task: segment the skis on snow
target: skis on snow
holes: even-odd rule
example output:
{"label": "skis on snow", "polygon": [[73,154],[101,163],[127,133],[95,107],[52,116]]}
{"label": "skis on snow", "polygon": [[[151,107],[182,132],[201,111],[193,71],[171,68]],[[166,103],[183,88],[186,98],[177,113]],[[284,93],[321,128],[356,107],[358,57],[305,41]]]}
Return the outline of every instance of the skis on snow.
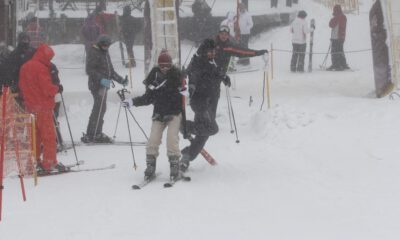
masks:
{"label": "skis on snow", "polygon": [[[184,175],[181,172],[181,174],[178,178],[174,179],[171,179],[167,182],[163,184],[164,189],[165,188],[169,188],[174,186],[176,182],[181,181],[189,182],[192,179],[188,176]],[[140,183],[134,185],[133,184],[131,188],[134,190],[139,190],[143,188],[155,180],[161,173],[156,173],[153,177],[142,180]]]}
{"label": "skis on snow", "polygon": [[79,164],[69,165],[65,165],[65,167],[69,170],[63,171],[54,171],[43,173],[38,173],[38,176],[41,177],[50,176],[59,175],[67,173],[76,172],[83,172],[94,171],[98,171],[114,169],[116,166],[116,164],[111,164],[107,166],[102,167],[84,168],[79,168],[77,169],[73,168],[83,164],[83,161],[81,161],[82,163],[78,165]]}
{"label": "skis on snow", "polygon": [[163,184],[164,188],[169,188],[174,186],[176,182],[180,181],[184,181],[187,182],[191,181],[191,178],[188,176],[181,174],[178,178],[170,179],[171,180]]}

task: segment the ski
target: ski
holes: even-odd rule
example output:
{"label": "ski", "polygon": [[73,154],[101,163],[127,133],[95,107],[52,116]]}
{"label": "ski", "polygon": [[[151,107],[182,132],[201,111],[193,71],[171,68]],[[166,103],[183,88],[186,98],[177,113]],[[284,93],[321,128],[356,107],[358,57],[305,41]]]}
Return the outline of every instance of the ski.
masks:
{"label": "ski", "polygon": [[[73,144],[77,147],[82,146],[130,146],[131,144],[129,141],[115,141],[111,143],[99,143],[91,142],[87,143],[79,142]],[[146,142],[132,142],[133,147],[134,146],[144,146],[148,143]],[[73,148],[72,143],[65,143],[63,149],[64,150],[72,149]]]}
{"label": "ski", "polygon": [[160,175],[161,175],[160,173],[156,173],[155,175],[150,178],[145,179],[141,182],[137,184],[131,186],[132,189],[135,190],[139,190],[146,186]]}
{"label": "ski", "polygon": [[116,164],[113,164],[103,167],[90,168],[80,169],[76,169],[70,168],[69,170],[65,171],[55,171],[44,173],[38,173],[38,176],[41,177],[52,176],[64,174],[69,173],[91,171],[97,171],[114,169],[116,166]]}
{"label": "ski", "polygon": [[[314,35],[314,31],[315,30],[311,31],[310,36],[310,44],[309,55],[309,59],[308,72],[312,72],[312,63],[313,47],[313,41]],[[311,29],[315,29],[315,19],[311,19],[310,26]]]}
{"label": "ski", "polygon": [[181,174],[178,178],[174,179],[172,179],[168,182],[164,183],[164,188],[169,188],[174,186],[176,182],[181,181],[181,180],[187,182],[191,181],[191,178],[189,176],[183,175],[181,172]]}

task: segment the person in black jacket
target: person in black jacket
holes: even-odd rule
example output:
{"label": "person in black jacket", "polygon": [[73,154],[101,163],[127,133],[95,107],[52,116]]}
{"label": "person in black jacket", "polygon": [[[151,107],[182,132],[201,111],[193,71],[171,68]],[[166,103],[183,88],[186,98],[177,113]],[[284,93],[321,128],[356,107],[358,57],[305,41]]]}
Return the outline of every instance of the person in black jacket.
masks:
{"label": "person in black jacket", "polygon": [[180,165],[180,171],[186,171],[190,161],[194,160],[203,148],[210,135],[215,135],[218,131],[218,126],[216,120],[216,114],[220,92],[220,86],[222,81],[228,88],[231,85],[230,78],[223,72],[219,69],[215,61],[216,47],[215,41],[212,39],[205,39],[193,57],[190,64],[190,71],[188,72],[189,80],[190,105],[194,113],[194,121],[186,121],[186,133],[189,135],[195,135],[190,145],[182,150],[182,157]]}
{"label": "person in black jacket", "polygon": [[179,130],[181,122],[182,103],[181,86],[182,75],[179,69],[172,65],[172,60],[167,51],[162,51],[158,58],[158,65],[151,70],[144,82],[146,90],[144,95],[132,99],[128,99],[122,103],[127,107],[134,106],[141,106],[153,104],[154,108],[153,111],[151,132],[146,149],[146,163],[147,167],[145,171],[145,180],[154,177],[156,166],[156,159],[159,154],[159,148],[164,130],[167,128],[167,154],[170,164],[170,175],[171,179],[175,179],[179,177],[179,160],[181,156],[179,145]]}
{"label": "person in black jacket", "polygon": [[242,47],[238,44],[230,39],[230,30],[228,26],[222,25],[217,36],[216,35],[215,42],[216,46],[215,48],[216,52],[215,61],[218,68],[223,74],[226,74],[227,72],[231,56],[239,57],[251,57],[260,56],[264,54],[268,53],[268,50],[254,50]]}
{"label": "person in black jacket", "polygon": [[[14,93],[19,93],[18,81],[19,83],[19,72],[22,65],[32,58],[36,50],[30,44],[30,38],[26,32],[22,32],[18,35],[17,42],[17,47],[13,50],[5,61],[3,67],[8,71],[5,71],[5,84],[11,87],[11,91]],[[20,103],[22,101],[17,101]]]}
{"label": "person in black jacket", "polygon": [[[124,43],[125,43],[129,59],[131,62],[131,67],[135,67],[136,66],[136,62],[134,58],[133,46],[134,44],[135,33],[138,32],[138,26],[139,28],[138,21],[132,16],[131,15],[131,10],[130,6],[125,6],[123,9],[123,14],[121,17],[121,31]],[[128,64],[127,67],[129,66]]]}
{"label": "person in black jacket", "polygon": [[112,139],[103,133],[103,126],[104,120],[103,120],[106,110],[107,92],[110,87],[112,80],[116,81],[124,86],[128,84],[128,80],[127,77],[123,78],[115,72],[109,54],[108,49],[111,44],[111,39],[106,35],[101,35],[98,39],[96,44],[93,45],[88,54],[88,60],[86,66],[86,72],[89,78],[88,83],[89,90],[90,90],[94,100],[92,111],[89,120],[86,133],[80,140],[85,143],[94,142],[112,143]]}

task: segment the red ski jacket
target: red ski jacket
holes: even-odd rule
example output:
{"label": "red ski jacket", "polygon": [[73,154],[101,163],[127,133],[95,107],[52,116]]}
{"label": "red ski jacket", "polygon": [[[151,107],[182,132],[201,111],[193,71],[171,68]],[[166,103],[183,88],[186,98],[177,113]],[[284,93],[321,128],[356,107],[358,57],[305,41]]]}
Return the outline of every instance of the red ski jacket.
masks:
{"label": "red ski jacket", "polygon": [[20,74],[19,87],[27,110],[31,112],[38,112],[42,111],[53,110],[55,103],[54,98],[59,90],[59,86],[52,83],[50,68],[51,68],[50,60],[54,57],[54,51],[49,46],[42,44],[37,49],[33,57],[21,67]]}
{"label": "red ski jacket", "polygon": [[333,17],[330,21],[329,23],[329,27],[332,28],[331,39],[340,39],[344,40],[346,36],[346,31],[347,19],[342,10],[340,5],[335,5],[333,9]]}

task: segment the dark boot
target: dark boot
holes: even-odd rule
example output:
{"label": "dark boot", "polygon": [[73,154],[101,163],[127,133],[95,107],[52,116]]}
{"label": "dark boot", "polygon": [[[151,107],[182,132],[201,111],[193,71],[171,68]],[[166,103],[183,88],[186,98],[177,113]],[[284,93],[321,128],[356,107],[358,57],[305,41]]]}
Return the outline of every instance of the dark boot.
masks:
{"label": "dark boot", "polygon": [[172,180],[175,179],[179,178],[180,171],[179,168],[179,157],[177,156],[169,156],[170,168],[170,177]]}
{"label": "dark boot", "polygon": [[103,133],[100,133],[98,134],[94,137],[93,142],[98,143],[113,143],[113,141],[110,137]]}
{"label": "dark boot", "polygon": [[180,171],[185,172],[186,172],[190,164],[190,158],[189,154],[183,154],[180,162]]}
{"label": "dark boot", "polygon": [[155,174],[156,166],[156,157],[153,155],[147,155],[146,162],[147,167],[144,173],[146,179],[152,178]]}

